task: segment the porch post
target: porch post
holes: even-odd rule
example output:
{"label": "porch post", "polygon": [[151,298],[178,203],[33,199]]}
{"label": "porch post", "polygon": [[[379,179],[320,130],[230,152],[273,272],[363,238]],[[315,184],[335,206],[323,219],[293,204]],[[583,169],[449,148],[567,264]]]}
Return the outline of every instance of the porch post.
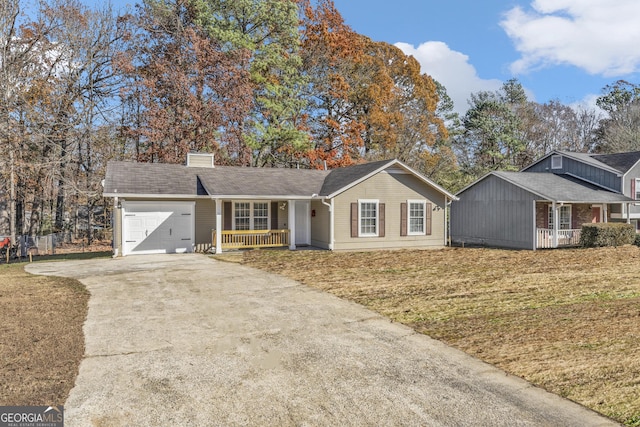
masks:
{"label": "porch post", "polygon": [[630,209],[631,203],[627,203],[626,205],[627,215],[627,224],[630,224]]}
{"label": "porch post", "polygon": [[558,246],[558,241],[559,221],[558,208],[556,202],[552,202],[552,206],[553,228],[553,248],[557,248]]}
{"label": "porch post", "polygon": [[296,250],[295,239],[295,200],[288,200],[288,220],[290,233],[289,237],[290,239],[289,250]]}
{"label": "porch post", "polygon": [[222,222],[222,203],[223,203],[221,199],[215,199],[216,215],[216,231],[215,254],[222,254],[222,233],[223,229]]}

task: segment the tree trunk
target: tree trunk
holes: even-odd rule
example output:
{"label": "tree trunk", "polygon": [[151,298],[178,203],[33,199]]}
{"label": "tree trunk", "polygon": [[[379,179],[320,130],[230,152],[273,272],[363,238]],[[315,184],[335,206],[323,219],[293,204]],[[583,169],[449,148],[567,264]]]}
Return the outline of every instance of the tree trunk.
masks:
{"label": "tree trunk", "polygon": [[10,227],[11,243],[13,246],[16,242],[16,198],[15,179],[15,175],[14,154],[12,148],[9,149],[10,165]]}
{"label": "tree trunk", "polygon": [[57,231],[62,231],[64,227],[64,207],[66,198],[65,189],[65,178],[67,147],[66,139],[63,139],[60,144],[61,148],[60,163],[60,177],[58,181],[58,191],[56,201],[56,210],[54,230]]}

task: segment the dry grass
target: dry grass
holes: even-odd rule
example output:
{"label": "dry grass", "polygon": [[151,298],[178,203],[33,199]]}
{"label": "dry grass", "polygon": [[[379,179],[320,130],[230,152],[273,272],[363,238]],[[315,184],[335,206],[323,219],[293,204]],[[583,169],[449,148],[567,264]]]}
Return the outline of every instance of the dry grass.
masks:
{"label": "dry grass", "polygon": [[77,377],[79,364],[84,352],[84,338],[82,328],[87,312],[88,293],[79,282],[69,279],[29,275],[24,272],[24,264],[0,265],[0,361],[2,376],[0,383],[0,405],[63,405]]}
{"label": "dry grass", "polygon": [[333,253],[318,251],[252,251],[245,254],[243,263],[280,274],[357,302],[523,378],[550,391],[571,399],[630,426],[640,426],[640,249],[634,246],[616,248],[557,250],[551,251],[512,251],[488,249],[452,249],[428,251],[398,251],[347,253]]}

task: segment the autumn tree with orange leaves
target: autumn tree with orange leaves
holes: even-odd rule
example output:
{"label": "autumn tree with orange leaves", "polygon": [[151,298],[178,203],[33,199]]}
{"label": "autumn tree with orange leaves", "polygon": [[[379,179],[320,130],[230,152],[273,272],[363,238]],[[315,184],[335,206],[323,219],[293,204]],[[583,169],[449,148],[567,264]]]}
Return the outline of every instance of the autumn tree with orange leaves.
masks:
{"label": "autumn tree with orange leaves", "polygon": [[447,131],[441,118],[437,116],[438,94],[436,82],[430,77],[420,72],[420,64],[412,57],[408,57],[399,49],[387,43],[374,41],[355,32],[346,24],[331,0],[321,0],[314,7],[308,0],[301,3],[304,16],[302,22],[303,67],[312,82],[309,92],[309,128],[316,146],[309,156],[311,166],[319,167],[338,167],[366,160],[397,158],[420,169],[446,158],[450,164],[453,159],[452,152],[436,143],[447,139]]}
{"label": "autumn tree with orange leaves", "polygon": [[303,0],[300,5],[303,16],[301,28],[303,70],[309,77],[310,82],[306,96],[309,98],[308,120],[307,125],[315,146],[307,155],[311,167],[321,168],[326,164],[330,168],[352,164],[361,157],[364,144],[363,133],[366,127],[360,120],[354,101],[355,95],[354,79],[358,67],[364,63],[365,40],[346,25],[332,1],[322,0],[314,8],[309,0]]}
{"label": "autumn tree with orange leaves", "polygon": [[131,33],[129,47],[119,55],[115,64],[127,77],[129,82],[122,92],[122,97],[129,102],[128,119],[124,121],[124,133],[135,145],[135,156],[137,161],[183,163],[189,150],[215,153],[217,163],[246,164],[251,157],[251,150],[243,140],[242,125],[252,105],[252,90],[249,73],[238,66],[246,59],[248,52],[241,50],[226,51],[195,22],[197,15],[190,2],[183,0],[146,1],[139,6],[136,14],[125,17],[137,28]]}

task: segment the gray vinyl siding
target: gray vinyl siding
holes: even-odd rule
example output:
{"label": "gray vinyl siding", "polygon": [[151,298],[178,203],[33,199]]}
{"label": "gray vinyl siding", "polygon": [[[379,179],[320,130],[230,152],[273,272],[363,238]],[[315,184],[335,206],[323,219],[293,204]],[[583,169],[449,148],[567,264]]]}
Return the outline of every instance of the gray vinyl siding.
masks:
{"label": "gray vinyl siding", "polygon": [[551,169],[551,156],[550,156],[524,170],[524,172],[549,172],[559,174],[571,174],[592,182],[619,192],[621,191],[621,178],[615,173],[590,165],[575,160],[562,155],[562,169]]}
{"label": "gray vinyl siding", "polygon": [[451,238],[454,243],[476,244],[509,248],[526,249],[534,249],[535,242],[534,223],[534,207],[535,195],[495,176],[490,175],[458,195],[460,200],[453,202],[451,206]]}
{"label": "gray vinyl siding", "polygon": [[311,210],[312,214],[311,221],[311,245],[317,247],[325,249],[329,249],[330,238],[329,234],[330,224],[329,208],[320,201],[314,199],[311,203]]}
{"label": "gray vinyl siding", "polygon": [[[404,173],[400,170],[396,173],[384,171],[379,173],[340,194],[335,197],[334,236],[335,240],[334,250],[361,250],[399,248],[440,248],[445,246],[445,221],[446,203],[444,195],[412,174]],[[361,199],[371,199],[385,204],[385,237],[351,237],[350,205]],[[400,218],[401,204],[408,200],[423,200],[431,204],[432,226],[432,235],[420,235],[400,236]]]}

